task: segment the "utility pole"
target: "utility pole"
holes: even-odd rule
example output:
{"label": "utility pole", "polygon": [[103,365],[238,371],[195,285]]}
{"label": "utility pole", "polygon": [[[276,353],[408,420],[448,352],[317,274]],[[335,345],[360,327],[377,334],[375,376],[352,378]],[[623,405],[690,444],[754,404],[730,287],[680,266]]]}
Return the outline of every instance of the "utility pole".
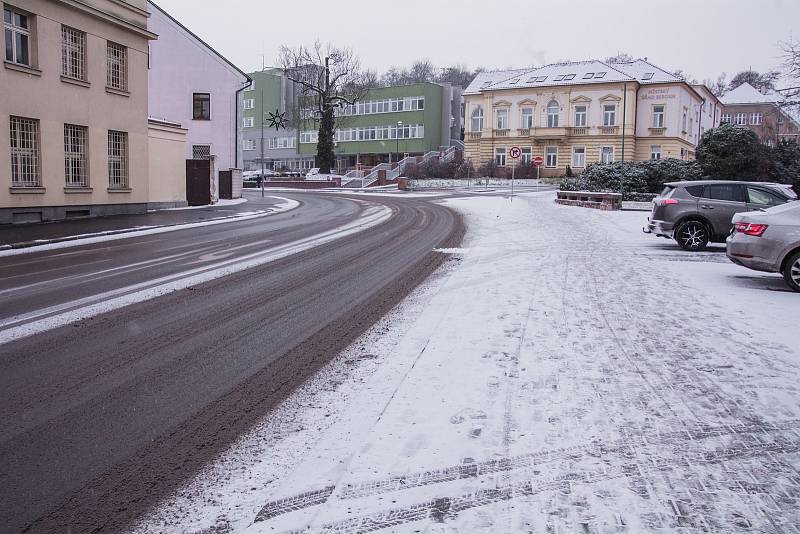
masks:
{"label": "utility pole", "polygon": [[261,146],[260,150],[261,166],[261,173],[260,177],[261,187],[261,193],[262,199],[265,195],[264,187],[265,173],[265,162],[264,145],[265,141],[264,134],[264,96],[263,83],[261,83],[259,110],[261,117]]}

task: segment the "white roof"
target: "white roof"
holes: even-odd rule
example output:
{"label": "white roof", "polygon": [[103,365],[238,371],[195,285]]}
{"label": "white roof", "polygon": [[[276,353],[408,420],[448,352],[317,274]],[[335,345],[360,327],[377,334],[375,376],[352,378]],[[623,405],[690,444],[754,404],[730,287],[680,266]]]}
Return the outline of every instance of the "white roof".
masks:
{"label": "white roof", "polygon": [[477,94],[483,91],[518,88],[540,87],[615,82],[637,81],[642,84],[680,82],[680,78],[641,59],[627,63],[608,63],[597,60],[557,63],[536,68],[505,70],[479,73],[463,94]]}
{"label": "white roof", "polygon": [[725,105],[746,104],[775,103],[782,102],[785,97],[772,90],[762,93],[750,84],[745,82],[723,96],[721,100]]}

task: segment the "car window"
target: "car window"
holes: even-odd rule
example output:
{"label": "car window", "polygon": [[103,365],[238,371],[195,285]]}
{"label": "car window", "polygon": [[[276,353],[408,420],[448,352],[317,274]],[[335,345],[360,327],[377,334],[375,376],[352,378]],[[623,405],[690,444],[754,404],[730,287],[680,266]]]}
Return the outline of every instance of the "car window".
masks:
{"label": "car window", "polygon": [[689,186],[685,188],[686,190],[691,196],[696,197],[701,197],[703,193],[704,186],[700,185],[697,185],[693,186]]}
{"label": "car window", "polygon": [[786,200],[770,192],[757,188],[751,187],[747,187],[748,194],[750,203],[766,207],[779,205],[785,203]]}
{"label": "car window", "polygon": [[703,197],[708,199],[738,202],[745,202],[744,188],[738,184],[714,184],[705,186]]}

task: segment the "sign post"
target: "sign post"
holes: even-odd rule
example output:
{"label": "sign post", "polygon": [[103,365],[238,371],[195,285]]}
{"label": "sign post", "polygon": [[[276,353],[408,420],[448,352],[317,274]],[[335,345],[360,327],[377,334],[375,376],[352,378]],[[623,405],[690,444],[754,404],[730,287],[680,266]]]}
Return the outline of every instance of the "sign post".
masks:
{"label": "sign post", "polygon": [[512,187],[512,198],[514,193],[514,186],[515,170],[517,162],[521,155],[521,148],[514,146],[509,149],[509,157],[513,160],[512,171],[511,183]]}
{"label": "sign post", "polygon": [[537,191],[539,190],[540,180],[540,169],[543,163],[544,163],[544,159],[540,156],[535,156],[537,157],[533,158],[533,162],[537,169]]}

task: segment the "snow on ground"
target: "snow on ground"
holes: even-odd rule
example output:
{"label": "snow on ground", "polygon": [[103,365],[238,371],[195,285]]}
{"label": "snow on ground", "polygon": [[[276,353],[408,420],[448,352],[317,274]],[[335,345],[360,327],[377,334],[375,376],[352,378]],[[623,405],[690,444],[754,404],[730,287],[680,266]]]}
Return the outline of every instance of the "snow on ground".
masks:
{"label": "snow on ground", "polygon": [[759,274],[728,263],[722,246],[702,253],[685,253],[669,241],[640,233],[647,214],[632,212],[605,212],[553,204],[553,195],[544,193],[505,197],[467,197],[444,201],[467,216],[468,234],[462,248],[443,251],[451,258],[436,278],[401,305],[206,472],[136,528],[140,532],[180,529],[261,532],[598,532],[800,532],[800,388],[797,383],[800,351],[795,328],[800,296],[786,290],[779,276]]}
{"label": "snow on ground", "polygon": [[238,205],[244,203],[248,201],[248,199],[241,197],[243,198],[229,199],[220,199],[212,205],[190,206],[179,207],[173,208],[166,208],[158,210],[148,210],[151,211],[178,211],[187,210],[202,209],[206,209],[210,207],[220,207]]}

